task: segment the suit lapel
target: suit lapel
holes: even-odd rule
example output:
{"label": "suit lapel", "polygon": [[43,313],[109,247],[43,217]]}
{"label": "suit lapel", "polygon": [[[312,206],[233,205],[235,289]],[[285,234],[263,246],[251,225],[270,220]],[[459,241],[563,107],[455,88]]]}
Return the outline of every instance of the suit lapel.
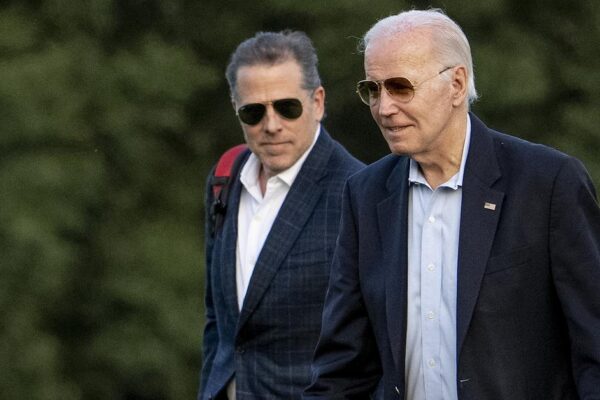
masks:
{"label": "suit lapel", "polygon": [[[408,174],[409,158],[399,158],[399,162],[392,172],[387,182],[387,187],[390,195],[377,205],[380,240],[384,249],[383,256],[386,307],[387,325],[394,360],[399,371],[404,370],[406,322],[407,278],[407,255],[408,193]],[[390,223],[390,221],[397,221],[397,223]]]}
{"label": "suit lapel", "polygon": [[237,328],[238,332],[248,319],[259,303],[302,230],[321,196],[324,189],[319,182],[325,175],[327,171],[326,166],[333,148],[333,143],[325,131],[321,130],[320,136],[297,176],[274,222],[261,251],[253,272],[243,304]]}
{"label": "suit lapel", "polygon": [[458,262],[457,323],[457,354],[459,355],[470,323],[493,242],[502,208],[504,193],[491,188],[492,184],[498,180],[501,175],[497,160],[493,140],[487,132],[487,127],[472,114],[470,114],[472,126],[471,131],[471,140],[463,183]]}
{"label": "suit lapel", "polygon": [[238,319],[239,313],[239,309],[237,300],[236,277],[236,262],[238,213],[241,190],[242,186],[238,176],[233,182],[230,190],[227,212],[230,217],[225,219],[222,229],[222,262],[219,266],[221,275],[222,290],[226,305],[232,316],[234,321]]}

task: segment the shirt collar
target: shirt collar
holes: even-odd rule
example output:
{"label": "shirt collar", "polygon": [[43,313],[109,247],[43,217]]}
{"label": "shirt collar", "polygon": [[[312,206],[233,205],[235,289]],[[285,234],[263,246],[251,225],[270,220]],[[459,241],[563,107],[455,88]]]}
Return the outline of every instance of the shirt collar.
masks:
{"label": "shirt collar", "polygon": [[[289,187],[291,187],[299,172],[302,166],[318,139],[320,132],[321,125],[319,124],[315,133],[313,141],[311,145],[303,154],[291,167],[272,177],[269,179],[278,179],[285,183]],[[251,153],[240,174],[240,179],[243,185],[248,189],[254,186],[258,188],[259,182],[260,161],[254,153]]]}
{"label": "shirt collar", "polygon": [[[465,140],[463,148],[460,167],[458,172],[445,183],[439,186],[446,187],[456,190],[458,187],[462,187],[465,167],[470,144],[471,128],[470,116],[467,113]],[[409,173],[408,179],[410,184],[418,183],[419,184],[423,184],[429,186],[419,167],[418,163],[411,158],[410,160]]]}

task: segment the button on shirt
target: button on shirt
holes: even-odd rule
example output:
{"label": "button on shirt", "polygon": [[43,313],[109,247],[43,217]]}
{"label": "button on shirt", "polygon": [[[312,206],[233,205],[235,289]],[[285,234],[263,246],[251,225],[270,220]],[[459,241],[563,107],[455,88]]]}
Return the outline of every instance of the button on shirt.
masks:
{"label": "button on shirt", "polygon": [[420,170],[417,162],[410,160],[408,218],[408,280],[407,333],[405,367],[406,398],[413,400],[457,400],[456,367],[456,312],[457,290],[457,266],[463,177],[470,139],[470,120],[467,116],[467,127],[460,168],[458,172],[447,182],[432,190]]}

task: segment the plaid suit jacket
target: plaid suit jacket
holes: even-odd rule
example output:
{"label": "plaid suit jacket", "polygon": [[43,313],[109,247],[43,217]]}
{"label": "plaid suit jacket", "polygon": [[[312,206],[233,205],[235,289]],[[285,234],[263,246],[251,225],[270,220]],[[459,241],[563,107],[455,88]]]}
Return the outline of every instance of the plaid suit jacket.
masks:
{"label": "plaid suit jacket", "polygon": [[[322,309],[329,276],[330,265],[338,233],[342,190],[347,178],[364,166],[323,130],[296,178],[275,220],[257,261],[241,311],[238,310],[235,278],[237,230],[237,214],[242,186],[238,175],[232,185],[223,228],[212,238],[206,235],[206,285],[205,296],[206,318],[203,342],[203,364],[198,400],[223,398],[227,384],[235,375],[237,400],[256,399],[300,399],[302,391],[310,383],[310,364],[320,330]],[[207,206],[212,203],[210,188],[207,187]]]}

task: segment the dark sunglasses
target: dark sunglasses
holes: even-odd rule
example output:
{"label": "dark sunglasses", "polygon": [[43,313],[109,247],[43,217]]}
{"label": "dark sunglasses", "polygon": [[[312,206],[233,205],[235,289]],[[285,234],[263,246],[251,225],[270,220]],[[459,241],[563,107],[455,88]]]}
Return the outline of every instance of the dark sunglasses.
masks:
{"label": "dark sunglasses", "polygon": [[407,103],[411,101],[415,94],[415,91],[418,86],[438,76],[454,67],[446,67],[435,75],[425,79],[418,84],[412,84],[407,78],[401,77],[394,77],[383,80],[376,81],[372,80],[363,80],[358,82],[356,91],[363,103],[370,106],[376,103],[379,99],[382,85],[386,89],[387,93],[394,99],[400,102]]}
{"label": "dark sunglasses", "polygon": [[246,124],[251,125],[256,125],[262,120],[266,112],[266,106],[271,103],[275,111],[284,118],[292,120],[299,118],[302,114],[303,110],[302,104],[299,99],[289,98],[266,102],[267,103],[254,103],[243,105],[237,110],[237,114],[240,120]]}

